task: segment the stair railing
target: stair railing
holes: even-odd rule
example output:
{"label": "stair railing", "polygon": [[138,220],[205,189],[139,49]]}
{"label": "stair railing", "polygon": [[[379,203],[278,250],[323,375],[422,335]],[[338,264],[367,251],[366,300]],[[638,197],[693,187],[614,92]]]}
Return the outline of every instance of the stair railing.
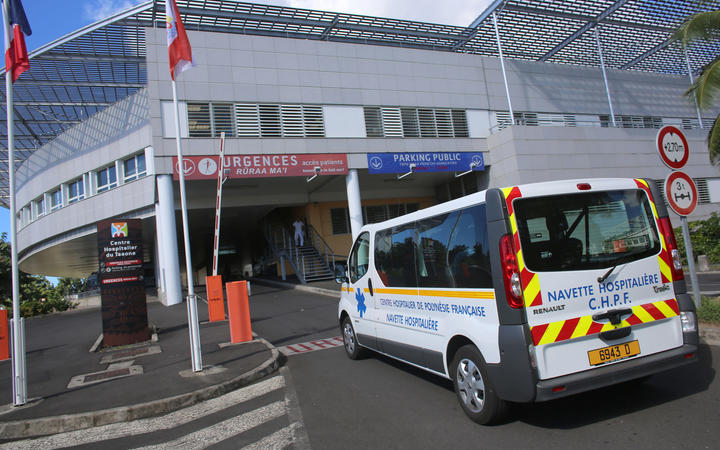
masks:
{"label": "stair railing", "polygon": [[316,250],[319,255],[324,255],[325,265],[334,271],[335,261],[335,253],[313,226],[308,224],[308,239]]}

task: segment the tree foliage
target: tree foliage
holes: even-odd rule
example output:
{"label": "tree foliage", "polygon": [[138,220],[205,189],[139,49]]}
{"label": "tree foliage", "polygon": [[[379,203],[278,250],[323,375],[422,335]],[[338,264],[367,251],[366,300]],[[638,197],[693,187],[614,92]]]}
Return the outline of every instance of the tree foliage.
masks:
{"label": "tree foliage", "polygon": [[[683,48],[687,48],[693,41],[700,40],[712,41],[720,39],[720,10],[699,13],[689,17],[677,31],[673,34],[672,39],[680,42]],[[720,54],[702,69],[701,75],[697,78],[692,86],[686,92],[686,96],[693,101],[697,101],[698,107],[704,110],[711,108],[715,103],[720,92]],[[711,164],[720,164],[720,115],[718,115],[713,124],[708,135],[708,147]]]}
{"label": "tree foliage", "polygon": [[[73,304],[65,299],[65,288],[54,287],[45,277],[19,272],[19,287],[21,316],[26,317],[58,311],[63,311],[73,307]],[[0,305],[12,312],[12,286],[11,263],[11,248],[5,232],[0,237]]]}
{"label": "tree foliage", "polygon": [[[691,241],[694,255],[707,255],[709,262],[713,264],[720,264],[720,217],[717,213],[713,213],[709,219],[689,223]],[[686,252],[681,229],[677,228],[675,232],[678,248],[684,262],[686,258]]]}

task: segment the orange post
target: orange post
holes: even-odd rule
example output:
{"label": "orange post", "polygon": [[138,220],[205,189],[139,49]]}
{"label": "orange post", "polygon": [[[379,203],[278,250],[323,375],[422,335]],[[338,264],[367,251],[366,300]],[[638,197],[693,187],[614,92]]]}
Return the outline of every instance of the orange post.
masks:
{"label": "orange post", "polygon": [[7,310],[2,309],[0,312],[0,360],[5,360],[10,358],[9,343],[9,335],[8,314]]}
{"label": "orange post", "polygon": [[252,334],[246,281],[226,283],[227,296],[228,298],[228,307],[231,342],[236,343],[244,342],[252,340]]}
{"label": "orange post", "polygon": [[214,276],[206,276],[206,282],[208,299],[209,319],[210,322],[226,320],[225,319],[224,301],[222,283],[222,276],[218,275]]}

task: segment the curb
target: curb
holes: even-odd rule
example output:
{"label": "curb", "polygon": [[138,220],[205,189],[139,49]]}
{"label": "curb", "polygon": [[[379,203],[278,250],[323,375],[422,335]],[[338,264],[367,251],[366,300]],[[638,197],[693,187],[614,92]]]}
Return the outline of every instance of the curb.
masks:
{"label": "curb", "polygon": [[139,404],[83,413],[70,414],[19,421],[0,423],[0,435],[4,439],[21,439],[78,430],[120,422],[124,422],[166,414],[227,393],[250,384],[278,370],[281,364],[281,356],[279,351],[265,339],[255,339],[266,346],[271,352],[271,356],[259,366],[246,373],[228,381],[191,392],[162,399]]}
{"label": "curb", "polygon": [[335,299],[339,299],[340,295],[340,291],[336,291],[323,288],[315,287],[292,283],[280,281],[258,278],[254,278],[250,280],[254,283],[286,288],[299,290],[316,293],[323,295],[335,297]]}

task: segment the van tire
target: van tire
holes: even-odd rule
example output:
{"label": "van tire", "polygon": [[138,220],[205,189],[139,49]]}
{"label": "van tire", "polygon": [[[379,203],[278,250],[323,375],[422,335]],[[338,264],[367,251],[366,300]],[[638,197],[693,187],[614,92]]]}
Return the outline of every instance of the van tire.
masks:
{"label": "van tire", "polygon": [[343,339],[344,347],[346,354],[350,359],[355,360],[361,359],[365,354],[364,349],[359,345],[350,317],[345,316],[341,324],[341,331]]}
{"label": "van tire", "polygon": [[488,376],[484,359],[478,349],[473,345],[465,345],[456,352],[450,367],[450,371],[458,401],[467,416],[475,422],[484,425],[496,423],[504,417],[508,406],[505,401],[499,398]]}

